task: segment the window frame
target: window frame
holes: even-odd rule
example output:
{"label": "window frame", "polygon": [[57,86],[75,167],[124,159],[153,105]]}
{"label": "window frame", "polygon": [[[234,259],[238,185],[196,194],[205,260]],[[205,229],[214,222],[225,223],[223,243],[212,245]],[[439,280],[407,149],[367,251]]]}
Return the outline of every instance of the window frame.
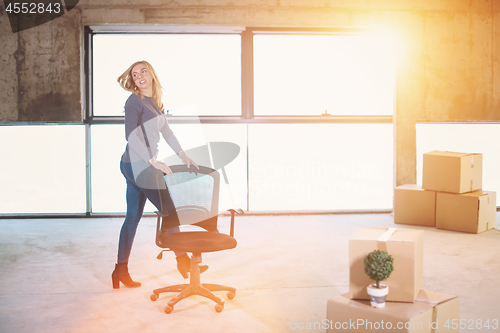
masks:
{"label": "window frame", "polygon": [[[81,214],[66,214],[62,213],[52,214],[0,214],[0,219],[18,219],[47,217],[52,218],[79,218],[121,216],[125,214],[105,214],[92,212],[91,167],[91,126],[95,124],[124,124],[124,116],[94,116],[93,111],[93,36],[97,34],[224,34],[239,34],[241,38],[241,84],[242,114],[238,116],[171,116],[168,121],[174,124],[200,123],[205,124],[255,124],[270,123],[274,124],[339,123],[393,123],[395,115],[365,116],[320,115],[308,116],[254,116],[253,46],[253,36],[261,34],[340,34],[344,35],[355,34],[363,34],[377,32],[389,32],[389,29],[371,28],[330,27],[318,28],[290,27],[252,27],[230,26],[188,26],[174,25],[170,26],[146,25],[84,25],[82,40],[83,54],[81,75],[82,79],[82,110],[83,122],[69,122],[64,125],[85,125],[86,201],[86,212]],[[290,212],[272,212],[250,211],[249,215],[280,214],[299,214],[366,213],[387,213],[388,210],[327,211],[307,211],[301,210]],[[3,126],[30,125],[33,123],[15,122]],[[396,108],[396,94],[394,94],[394,111]],[[248,161],[247,163],[247,185],[248,183]],[[393,89],[396,90],[396,77]],[[60,122],[49,122],[49,124]]]}
{"label": "window frame", "polygon": [[[349,28],[343,27],[331,28],[312,28],[290,27],[277,28],[273,27],[205,26],[152,26],[148,25],[128,26],[90,25],[92,26],[85,26],[83,39],[84,45],[84,91],[85,95],[83,99],[84,117],[84,123],[86,127],[86,147],[87,217],[104,215],[99,213],[92,213],[91,166],[91,133],[90,126],[96,124],[124,124],[124,116],[94,116],[93,111],[93,36],[97,34],[234,34],[241,35],[241,93],[242,113],[238,116],[169,116],[169,124],[188,124],[192,123],[209,124],[305,124],[318,123],[371,123],[394,123],[394,115],[355,115],[351,116],[326,114],[306,116],[298,115],[254,116],[254,75],[253,52],[253,36],[263,34],[288,35],[292,34],[321,35],[356,35],[377,32],[389,32],[389,29],[371,28]],[[335,213],[335,211],[308,212],[302,211],[294,211],[293,214],[320,214]],[[385,213],[388,210],[355,210],[364,213],[368,212]],[[247,160],[247,191],[249,190],[248,165]],[[268,214],[277,212],[253,212],[257,214]],[[394,111],[396,108],[396,96],[394,92]],[[394,87],[396,91],[396,72],[395,70]],[[247,193],[247,208],[249,205],[249,193]]]}

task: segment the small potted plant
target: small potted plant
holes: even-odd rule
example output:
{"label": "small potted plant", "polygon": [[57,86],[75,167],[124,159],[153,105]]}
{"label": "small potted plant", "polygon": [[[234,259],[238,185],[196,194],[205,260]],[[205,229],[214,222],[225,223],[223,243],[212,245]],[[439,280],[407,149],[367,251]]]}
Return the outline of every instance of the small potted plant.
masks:
{"label": "small potted plant", "polygon": [[393,270],[393,258],[385,251],[376,250],[369,253],[364,260],[364,272],[377,283],[367,286],[367,291],[370,296],[371,305],[376,308],[383,308],[385,305],[385,299],[389,289],[388,285],[380,284],[380,282],[388,278]]}

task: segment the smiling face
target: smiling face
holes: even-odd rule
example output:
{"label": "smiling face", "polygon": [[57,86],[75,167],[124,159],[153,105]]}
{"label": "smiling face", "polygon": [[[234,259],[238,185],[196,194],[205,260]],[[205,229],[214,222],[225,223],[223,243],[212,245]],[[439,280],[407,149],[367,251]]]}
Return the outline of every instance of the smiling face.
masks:
{"label": "smiling face", "polygon": [[152,95],[152,90],[153,78],[147,66],[142,63],[140,63],[133,67],[131,72],[133,80],[139,91],[143,95],[151,97]]}

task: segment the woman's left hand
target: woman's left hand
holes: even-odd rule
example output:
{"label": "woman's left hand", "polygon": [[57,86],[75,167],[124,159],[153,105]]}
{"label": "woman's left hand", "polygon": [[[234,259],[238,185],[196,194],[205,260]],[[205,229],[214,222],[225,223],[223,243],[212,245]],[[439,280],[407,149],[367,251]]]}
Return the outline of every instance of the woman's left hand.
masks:
{"label": "woman's left hand", "polygon": [[186,155],[184,151],[181,151],[178,156],[179,156],[184,164],[187,165],[187,166],[189,169],[191,165],[195,166],[199,171],[199,168],[197,164]]}

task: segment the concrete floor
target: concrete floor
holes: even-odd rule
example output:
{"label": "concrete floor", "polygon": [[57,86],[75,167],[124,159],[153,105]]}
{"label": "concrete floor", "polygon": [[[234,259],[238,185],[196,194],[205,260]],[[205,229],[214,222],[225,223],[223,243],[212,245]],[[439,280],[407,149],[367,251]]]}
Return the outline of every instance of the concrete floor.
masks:
{"label": "concrete floor", "polygon": [[[139,227],[130,262],[130,275],[144,285],[135,289],[112,289],[110,275],[114,267],[118,234],[123,219],[76,219],[0,220],[0,332],[183,332],[292,332],[292,322],[315,322],[325,320],[327,299],[348,291],[348,240],[364,227],[409,227],[394,224],[390,214],[363,215],[273,216],[242,216],[237,221],[235,235],[238,241],[237,249],[204,255],[203,262],[211,267],[202,277],[202,281],[229,285],[237,288],[236,298],[226,301],[225,309],[220,314],[214,311],[213,302],[197,296],[182,301],[176,305],[173,313],[168,315],[162,311],[172,294],[163,295],[154,303],[149,298],[152,290],[161,286],[185,282],[176,270],[174,255],[166,252],[162,261],[155,258],[159,251],[154,242],[155,218],[144,218]],[[478,235],[439,230],[426,227],[411,227],[424,230],[424,276],[423,289],[459,295],[461,319],[469,320],[500,320],[500,266],[498,258],[500,251],[500,231],[495,229]],[[229,217],[222,217],[222,231],[228,230]],[[464,330],[460,332],[499,332],[491,329]],[[325,330],[305,330],[312,333]]]}

